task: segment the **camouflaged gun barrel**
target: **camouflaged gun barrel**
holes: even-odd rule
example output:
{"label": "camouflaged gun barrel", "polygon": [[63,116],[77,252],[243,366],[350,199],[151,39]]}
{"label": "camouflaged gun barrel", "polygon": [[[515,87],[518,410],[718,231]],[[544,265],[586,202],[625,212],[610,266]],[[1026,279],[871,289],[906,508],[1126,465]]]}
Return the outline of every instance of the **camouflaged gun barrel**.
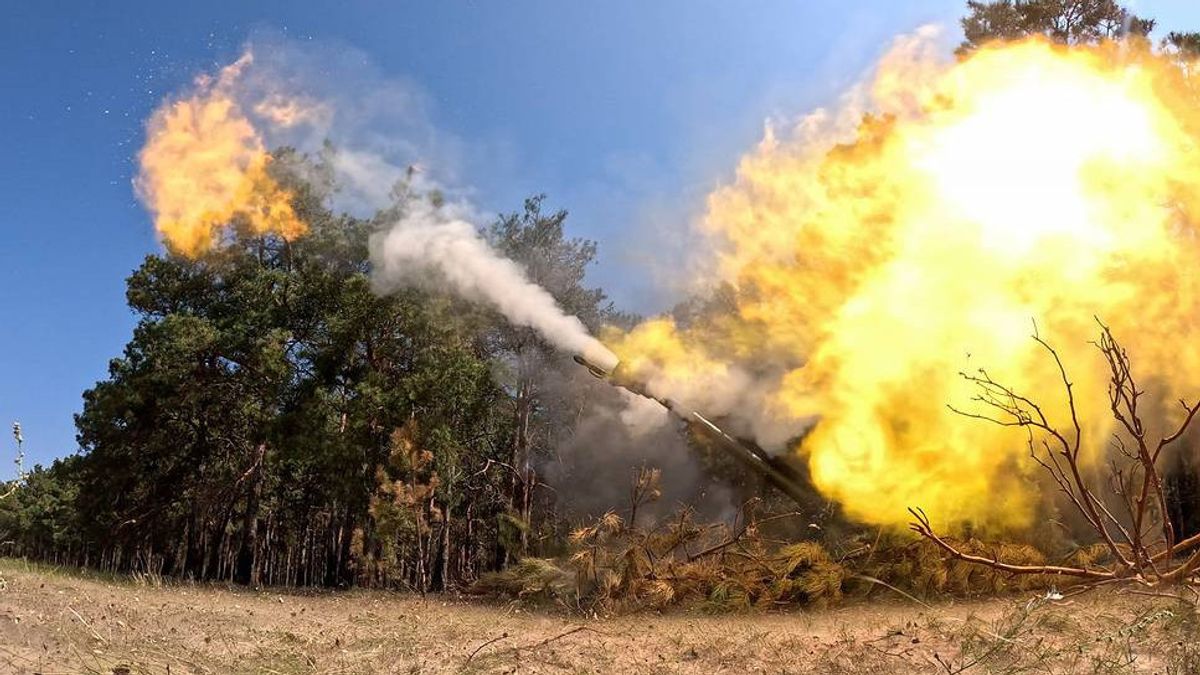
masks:
{"label": "camouflaged gun barrel", "polygon": [[810,491],[804,489],[794,471],[760,449],[753,448],[727,433],[699,412],[688,410],[667,399],[655,396],[647,392],[644,386],[628,378],[621,377],[619,365],[611,369],[606,369],[590,361],[582,355],[574,355],[574,360],[589,370],[592,375],[613,385],[643,397],[655,400],[694,429],[698,429],[721,446],[732,457],[765,478],[770,484],[802,507],[812,500]]}

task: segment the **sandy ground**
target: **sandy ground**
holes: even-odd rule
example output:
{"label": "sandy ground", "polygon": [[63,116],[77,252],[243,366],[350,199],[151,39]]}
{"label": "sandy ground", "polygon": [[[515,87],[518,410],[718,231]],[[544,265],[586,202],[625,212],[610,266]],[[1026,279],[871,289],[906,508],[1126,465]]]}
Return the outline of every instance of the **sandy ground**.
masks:
{"label": "sandy ground", "polygon": [[305,593],[103,579],[0,559],[0,673],[436,673],[957,673],[962,672],[1127,673],[1200,673],[1200,624],[1194,603],[1146,596],[1099,594],[1068,602],[1029,603],[1030,597],[935,603],[927,608],[907,600],[852,602],[834,609],[713,616],[685,612],[594,618],[504,604],[375,592]]}

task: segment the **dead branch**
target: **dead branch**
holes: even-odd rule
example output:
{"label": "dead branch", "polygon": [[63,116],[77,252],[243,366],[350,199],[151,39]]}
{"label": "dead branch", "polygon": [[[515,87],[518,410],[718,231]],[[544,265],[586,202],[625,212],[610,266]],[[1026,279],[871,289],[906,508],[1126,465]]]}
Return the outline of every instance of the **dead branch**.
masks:
{"label": "dead branch", "polygon": [[470,663],[477,654],[483,649],[488,646],[508,637],[510,635],[504,631],[501,635],[486,641],[474,649],[467,658],[465,662]]}
{"label": "dead branch", "polygon": [[1183,437],[1200,411],[1200,400],[1192,405],[1181,399],[1182,419],[1170,432],[1152,441],[1139,406],[1144,391],[1137,384],[1127,351],[1116,339],[1107,325],[1097,319],[1101,335],[1093,344],[1100,351],[1109,372],[1108,401],[1111,414],[1124,434],[1114,434],[1111,446],[1115,452],[1108,465],[1108,484],[1122,505],[1124,520],[1104,503],[1086,479],[1079,463],[1084,440],[1072,383],[1056,349],[1034,331],[1032,338],[1052,357],[1066,395],[1070,421],[1065,431],[1047,417],[1042,407],[1032,399],[993,379],[985,369],[960,375],[978,388],[971,400],[982,407],[981,413],[948,406],[962,416],[1003,426],[1025,428],[1030,457],[1047,473],[1111,553],[1113,563],[1104,569],[1050,565],[1019,565],[964,552],[935,532],[926,514],[919,508],[908,509],[914,519],[909,528],[953,558],[1014,574],[1040,574],[1069,576],[1081,580],[1085,587],[1127,581],[1153,586],[1164,583],[1190,583],[1200,569],[1200,534],[1177,541],[1158,464],[1166,448]]}
{"label": "dead branch", "polygon": [[962,552],[953,545],[938,535],[934,531],[926,514],[919,507],[907,509],[915,520],[909,525],[911,529],[934,543],[955,559],[987,566],[994,569],[1015,574],[1039,574],[1071,576],[1086,579],[1101,580],[1115,578],[1115,573],[1061,566],[1041,565],[1015,565],[1002,562],[995,558],[988,558]]}
{"label": "dead branch", "polygon": [[687,561],[692,562],[703,557],[717,553],[740,542],[743,537],[750,531],[755,529],[764,524],[785,518],[803,515],[798,512],[787,512],[789,513],[778,514],[759,520],[753,520],[744,525],[728,538],[709,547],[697,553],[688,555]]}

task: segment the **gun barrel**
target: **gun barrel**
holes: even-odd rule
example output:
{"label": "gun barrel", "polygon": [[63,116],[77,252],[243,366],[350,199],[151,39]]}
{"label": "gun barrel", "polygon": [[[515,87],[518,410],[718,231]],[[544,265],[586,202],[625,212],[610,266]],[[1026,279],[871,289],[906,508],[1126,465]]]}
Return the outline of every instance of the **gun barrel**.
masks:
{"label": "gun barrel", "polygon": [[805,506],[812,497],[795,478],[795,473],[788,467],[776,466],[774,460],[762,451],[750,447],[729,434],[698,412],[686,410],[667,399],[657,397],[647,392],[644,386],[626,378],[614,377],[616,368],[606,370],[592,362],[582,355],[573,355],[575,361],[589,370],[592,375],[615,387],[621,388],[643,397],[652,399],[664,406],[670,412],[691,426],[698,427],[717,442],[724,450],[738,461],[761,475],[777,489],[801,506]]}
{"label": "gun barrel", "polygon": [[699,413],[693,412],[691,417],[708,435],[718,441],[727,452],[744,465],[762,475],[768,482],[798,505],[805,508],[812,499],[811,493],[793,478],[793,471],[776,466],[773,460],[760,450],[757,452],[727,433]]}
{"label": "gun barrel", "polygon": [[588,369],[589,372],[594,376],[600,379],[606,379],[612,374],[589,360],[581,354],[576,354],[572,356],[574,361]]}

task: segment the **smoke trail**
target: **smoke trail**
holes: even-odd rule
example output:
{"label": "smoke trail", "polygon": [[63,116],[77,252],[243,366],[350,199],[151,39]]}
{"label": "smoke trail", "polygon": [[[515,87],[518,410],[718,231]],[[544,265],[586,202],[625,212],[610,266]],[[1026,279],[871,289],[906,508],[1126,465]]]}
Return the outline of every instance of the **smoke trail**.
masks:
{"label": "smoke trail", "polygon": [[583,356],[600,367],[610,370],[618,364],[616,356],[590,335],[580,319],[562,312],[551,294],[528,279],[522,267],[495,252],[472,225],[460,219],[445,216],[428,207],[419,206],[388,229],[372,237],[370,249],[375,289],[382,293],[408,286],[438,287],[440,282],[448,283],[456,293],[467,299],[491,305],[515,325],[531,327],[560,349]]}
{"label": "smoke trail", "polygon": [[[213,76],[201,75],[186,96],[165,101],[149,122],[137,185],[138,194],[155,215],[155,224],[174,251],[195,257],[216,246],[227,225],[241,218],[256,232],[276,232],[290,239],[303,235],[308,228],[291,209],[291,194],[277,183],[267,168],[272,160],[267,148],[286,146],[326,160],[336,186],[328,197],[331,208],[364,215],[391,205],[397,185],[418,193],[435,190],[454,199],[456,140],[439,131],[427,118],[423,93],[410,83],[390,80],[363,64],[365,57],[354,49],[299,48],[287,41],[267,37],[248,45],[242,57]],[[414,211],[372,242],[376,287],[381,293],[408,285],[429,285],[435,275],[463,297],[492,305],[514,324],[534,328],[553,344],[610,370],[618,359],[590,335],[580,320],[564,313],[548,292],[531,282],[519,265],[496,254],[468,222],[417,204]],[[415,165],[434,169],[413,172]]]}

